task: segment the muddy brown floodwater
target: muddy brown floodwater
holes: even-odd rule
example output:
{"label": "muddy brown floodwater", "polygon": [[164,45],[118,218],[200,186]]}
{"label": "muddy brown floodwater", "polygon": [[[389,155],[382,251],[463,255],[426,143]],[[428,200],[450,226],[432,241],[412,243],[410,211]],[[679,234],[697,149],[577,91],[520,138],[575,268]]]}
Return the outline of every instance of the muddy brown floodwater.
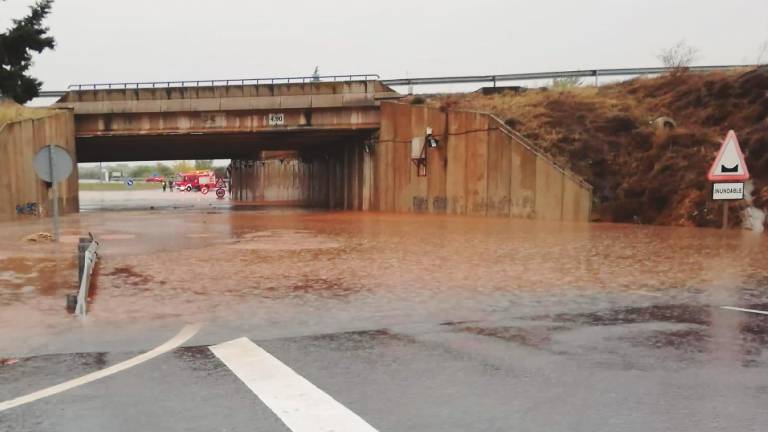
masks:
{"label": "muddy brown floodwater", "polygon": [[[48,230],[47,220],[0,224],[0,346],[7,348],[37,334],[82,325],[64,310],[64,294],[76,291],[76,237],[91,231],[102,244],[87,320],[119,325],[168,319],[245,321],[274,325],[285,322],[310,324],[330,320],[361,323],[383,317],[390,320],[435,319],[470,320],[495,314],[522,316],[562,311],[591,311],[627,304],[648,305],[663,295],[667,303],[707,305],[759,306],[768,302],[768,236],[739,231],[604,224],[562,224],[524,220],[425,215],[311,211],[302,209],[237,207],[191,196],[185,205],[153,206],[154,210],[131,210],[131,205],[112,212],[91,211],[63,218],[63,240],[59,245],[21,241],[28,234]],[[547,338],[545,333],[531,335],[505,334],[522,340]],[[95,211],[100,203],[86,202]],[[484,332],[468,325],[469,331]],[[451,313],[460,309],[462,317]]]}

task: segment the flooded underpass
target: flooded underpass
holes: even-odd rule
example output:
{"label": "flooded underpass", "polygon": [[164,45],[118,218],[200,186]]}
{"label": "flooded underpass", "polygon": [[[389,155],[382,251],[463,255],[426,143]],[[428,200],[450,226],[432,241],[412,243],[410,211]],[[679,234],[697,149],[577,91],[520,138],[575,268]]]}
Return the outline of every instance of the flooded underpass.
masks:
{"label": "flooded underpass", "polygon": [[[135,204],[104,212],[104,203],[64,220],[61,244],[23,241],[24,236],[49,229],[44,222],[0,225],[0,358],[16,360],[0,367],[0,402],[117,363],[160,344],[187,323],[201,324],[200,330],[186,346],[107,381],[47,399],[36,409],[55,410],[60,402],[76,411],[93,396],[117,387],[139,399],[136,412],[153,413],[178,406],[152,393],[171,394],[198,408],[197,393],[224,397],[238,383],[216,356],[201,348],[246,336],[381,430],[648,430],[647,418],[659,419],[657,430],[758,430],[753,426],[768,419],[763,409],[768,401],[768,315],[721,308],[725,306],[768,311],[768,238],[750,232],[625,225],[553,223],[515,219],[325,211],[313,209],[241,206],[194,195],[175,194],[176,208],[152,204],[171,195],[148,190]],[[75,242],[89,231],[102,242],[87,319],[75,318],[64,309],[64,295],[77,289]],[[263,420],[236,403],[232,431]],[[31,414],[31,405],[0,413],[0,419],[17,420]],[[191,416],[209,429],[221,425],[206,416],[210,406]],[[45,379],[25,380],[30,370],[51,367]],[[38,430],[70,430],[51,419]],[[191,394],[176,395],[189,385]]]}

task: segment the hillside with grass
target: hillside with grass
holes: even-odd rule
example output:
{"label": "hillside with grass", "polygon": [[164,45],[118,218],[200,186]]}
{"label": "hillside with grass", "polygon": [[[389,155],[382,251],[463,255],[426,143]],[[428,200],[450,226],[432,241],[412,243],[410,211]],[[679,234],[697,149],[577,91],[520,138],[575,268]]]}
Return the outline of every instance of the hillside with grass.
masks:
{"label": "hillside with grass", "polygon": [[[728,129],[734,129],[737,133],[753,179],[752,205],[768,211],[768,68],[763,68],[725,73],[696,74],[683,72],[651,78],[641,78],[600,87],[571,86],[566,88],[529,90],[522,93],[508,92],[486,96],[479,93],[429,96],[427,103],[449,109],[468,109],[494,113],[506,121],[508,125],[539,145],[557,160],[585,178],[594,186],[594,218],[603,221],[692,226],[719,226],[721,219],[720,207],[709,199],[710,189],[706,174]],[[731,205],[731,221],[735,225],[740,223],[742,210],[749,204]]]}

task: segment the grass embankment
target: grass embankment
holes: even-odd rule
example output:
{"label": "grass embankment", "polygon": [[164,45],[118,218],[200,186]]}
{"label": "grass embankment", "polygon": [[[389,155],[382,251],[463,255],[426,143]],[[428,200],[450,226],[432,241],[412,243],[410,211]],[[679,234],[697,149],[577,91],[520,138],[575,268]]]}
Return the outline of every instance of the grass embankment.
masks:
{"label": "grass embankment", "polygon": [[[468,109],[492,112],[507,120],[507,124],[545,149],[557,160],[587,179],[594,187],[596,213],[600,220],[673,225],[716,226],[720,223],[720,207],[709,199],[710,187],[705,175],[728,129],[736,131],[755,185],[754,205],[768,210],[768,67],[754,70],[720,73],[696,74],[689,73],[637,79],[600,87],[578,87],[561,90],[530,90],[518,95],[510,92],[486,96],[480,94],[438,95],[429,98],[428,103],[451,109]],[[672,118],[677,126],[672,130],[659,129],[654,120],[664,116]],[[739,223],[738,205],[733,205],[732,222]]]}
{"label": "grass embankment", "polygon": [[123,183],[101,183],[79,182],[79,191],[120,191],[143,190],[161,190],[161,183],[149,183],[137,181],[130,187]]}

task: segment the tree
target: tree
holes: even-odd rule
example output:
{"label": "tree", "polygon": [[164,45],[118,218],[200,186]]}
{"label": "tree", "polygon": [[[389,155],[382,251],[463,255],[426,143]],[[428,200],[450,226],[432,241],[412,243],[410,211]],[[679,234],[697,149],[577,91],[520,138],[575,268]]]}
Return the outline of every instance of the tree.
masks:
{"label": "tree", "polygon": [[88,166],[78,166],[78,175],[79,179],[90,179],[97,180],[101,178],[101,174],[98,166],[86,167]]}
{"label": "tree", "polygon": [[149,165],[138,165],[140,166],[135,166],[130,169],[130,177],[137,178],[145,178],[150,177],[153,173],[153,167]]}
{"label": "tree", "polygon": [[552,82],[551,88],[557,90],[563,90],[571,88],[580,86],[582,82],[580,77],[564,77],[562,78],[554,78]]}
{"label": "tree", "polygon": [[14,19],[11,26],[4,33],[0,33],[0,93],[13,99],[20,105],[38,96],[43,83],[27,74],[32,64],[32,52],[40,53],[46,49],[54,49],[55,41],[53,37],[48,35],[49,28],[42,25],[43,21],[50,12],[53,0],[39,0],[31,6],[28,15],[20,19]]}
{"label": "tree", "polygon": [[169,166],[163,163],[159,162],[157,162],[156,167],[156,171],[160,176],[165,177],[170,177],[174,175],[174,173],[173,169]]}
{"label": "tree", "polygon": [[176,173],[187,172],[192,171],[193,167],[185,160],[179,160],[181,161],[176,161],[172,166],[173,171]]}
{"label": "tree", "polygon": [[213,166],[213,160],[195,160],[194,166],[196,170],[208,170],[212,168]]}
{"label": "tree", "polygon": [[657,56],[664,66],[673,70],[673,72],[678,72],[687,69],[698,57],[699,53],[698,49],[688,45],[684,39],[683,39],[670,48],[662,50]]}

